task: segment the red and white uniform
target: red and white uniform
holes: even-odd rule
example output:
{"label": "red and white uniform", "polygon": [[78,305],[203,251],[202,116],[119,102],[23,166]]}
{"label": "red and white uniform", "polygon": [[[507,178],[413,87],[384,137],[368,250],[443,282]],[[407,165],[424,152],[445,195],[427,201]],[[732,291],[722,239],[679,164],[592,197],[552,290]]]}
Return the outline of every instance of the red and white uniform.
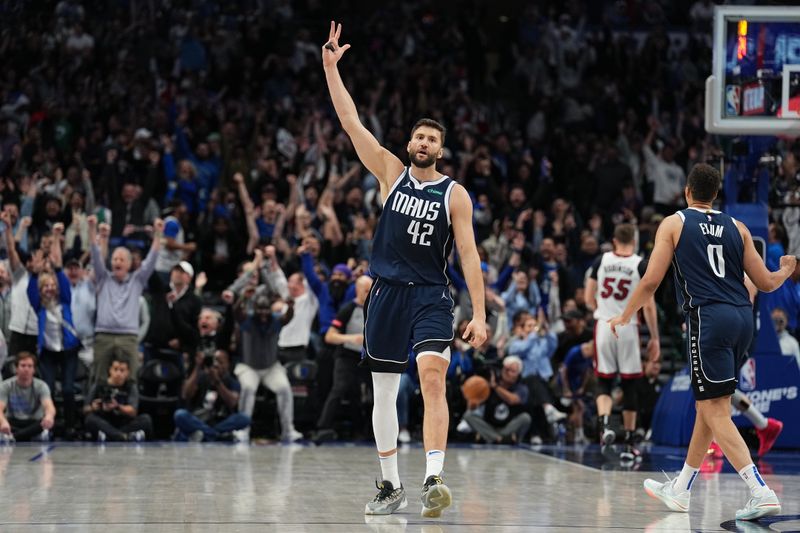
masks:
{"label": "red and white uniform", "polygon": [[621,256],[611,252],[606,252],[596,261],[591,270],[591,277],[597,281],[595,320],[595,371],[598,376],[611,378],[619,374],[624,378],[642,377],[641,353],[637,315],[632,318],[630,327],[617,328],[618,338],[613,335],[607,321],[615,316],[621,315],[646,269],[646,262],[638,255]]}

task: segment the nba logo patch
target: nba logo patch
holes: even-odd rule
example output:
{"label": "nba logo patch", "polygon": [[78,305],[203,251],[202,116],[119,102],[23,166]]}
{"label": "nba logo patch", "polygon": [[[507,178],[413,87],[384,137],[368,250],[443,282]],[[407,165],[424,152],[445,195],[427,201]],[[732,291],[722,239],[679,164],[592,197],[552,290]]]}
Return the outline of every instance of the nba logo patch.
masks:
{"label": "nba logo patch", "polygon": [[752,358],[749,357],[741,369],[739,379],[739,389],[745,392],[749,392],[756,389],[756,361]]}

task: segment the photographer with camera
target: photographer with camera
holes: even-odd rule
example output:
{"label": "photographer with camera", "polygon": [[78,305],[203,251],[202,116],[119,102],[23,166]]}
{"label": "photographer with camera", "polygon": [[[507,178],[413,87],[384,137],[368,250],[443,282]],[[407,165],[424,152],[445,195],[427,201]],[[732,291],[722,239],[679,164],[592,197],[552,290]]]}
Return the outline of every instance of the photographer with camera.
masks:
{"label": "photographer with camera", "polygon": [[130,366],[127,359],[118,359],[114,358],[109,368],[107,381],[94,384],[89,395],[89,403],[83,408],[86,415],[85,426],[98,441],[143,441],[153,434],[153,424],[149,414],[138,415],[138,391],[135,384],[130,378]]}
{"label": "photographer with camera", "polygon": [[241,387],[238,381],[231,373],[230,355],[224,350],[216,350],[212,352],[197,352],[192,369],[182,388],[182,399],[189,408],[176,410],[174,417],[177,433],[176,440],[197,442],[208,441],[233,441],[233,432],[250,427],[251,420],[249,416],[238,412],[238,405]]}
{"label": "photographer with camera", "polygon": [[495,443],[510,442],[516,444],[521,442],[527,433],[532,421],[530,414],[526,412],[529,394],[528,388],[522,381],[520,377],[524,368],[523,361],[517,356],[511,355],[504,358],[500,368],[495,367],[490,369],[490,394],[486,402],[482,404],[482,415],[479,409],[469,411],[463,416],[467,423],[488,443]]}

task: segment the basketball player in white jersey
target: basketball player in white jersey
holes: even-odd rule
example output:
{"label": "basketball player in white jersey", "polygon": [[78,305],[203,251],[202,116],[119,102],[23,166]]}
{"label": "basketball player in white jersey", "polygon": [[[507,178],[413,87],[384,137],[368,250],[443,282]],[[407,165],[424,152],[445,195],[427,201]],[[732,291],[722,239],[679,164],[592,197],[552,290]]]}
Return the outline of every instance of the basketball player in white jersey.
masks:
{"label": "basketball player in white jersey", "polygon": [[[595,368],[598,384],[597,408],[598,412],[598,423],[604,452],[609,451],[617,436],[608,424],[612,408],[611,389],[616,376],[620,375],[623,392],[623,423],[625,431],[625,448],[619,458],[624,462],[634,461],[638,454],[633,442],[638,407],[637,394],[637,382],[643,375],[638,327],[620,330],[619,339],[613,335],[607,321],[622,312],[646,269],[646,262],[635,253],[635,227],[629,224],[620,224],[615,228],[613,240],[614,251],[605,253],[596,261],[586,282],[585,292],[587,306],[594,311],[596,356]],[[650,336],[647,349],[651,359],[657,360],[660,355],[656,306],[653,298],[642,308]]]}

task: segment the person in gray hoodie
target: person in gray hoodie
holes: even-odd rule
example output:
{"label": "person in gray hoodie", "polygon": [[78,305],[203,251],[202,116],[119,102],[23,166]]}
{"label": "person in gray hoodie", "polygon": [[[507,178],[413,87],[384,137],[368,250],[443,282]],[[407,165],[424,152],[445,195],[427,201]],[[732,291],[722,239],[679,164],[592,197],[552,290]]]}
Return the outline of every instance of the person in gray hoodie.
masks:
{"label": "person in gray hoodie", "polygon": [[258,292],[252,287],[236,302],[235,315],[240,328],[241,362],[236,365],[234,372],[241,385],[239,412],[252,418],[256,393],[260,382],[276,395],[282,432],[281,440],[290,442],[302,439],[302,434],[295,430],[293,421],[294,413],[293,395],[286,371],[278,359],[278,339],[281,329],[292,319],[294,314],[292,301],[284,302],[272,292]]}

